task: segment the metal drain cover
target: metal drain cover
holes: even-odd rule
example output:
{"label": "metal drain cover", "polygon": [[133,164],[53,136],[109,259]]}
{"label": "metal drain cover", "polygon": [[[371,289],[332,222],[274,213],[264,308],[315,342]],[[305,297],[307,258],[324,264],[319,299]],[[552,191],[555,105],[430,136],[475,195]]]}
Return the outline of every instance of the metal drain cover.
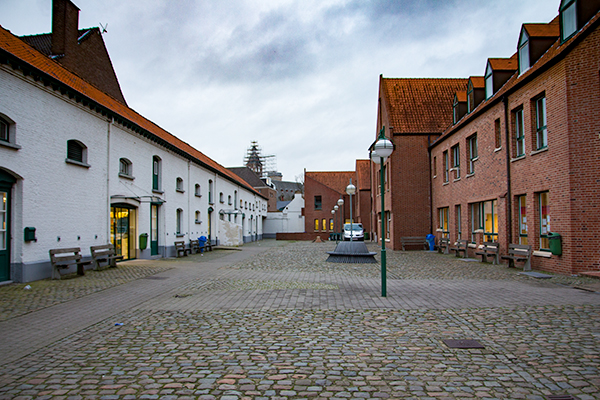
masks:
{"label": "metal drain cover", "polygon": [[466,349],[470,349],[485,348],[482,344],[475,340],[461,340],[448,339],[443,341],[448,347],[453,348]]}
{"label": "metal drain cover", "polygon": [[152,276],[147,276],[142,279],[158,280],[161,280],[168,279],[168,277]]}

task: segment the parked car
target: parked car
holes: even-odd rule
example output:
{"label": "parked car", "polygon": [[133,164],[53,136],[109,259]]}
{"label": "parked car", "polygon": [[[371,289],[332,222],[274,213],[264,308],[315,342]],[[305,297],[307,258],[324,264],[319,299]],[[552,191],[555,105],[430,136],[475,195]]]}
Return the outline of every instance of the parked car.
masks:
{"label": "parked car", "polygon": [[344,225],[344,241],[351,241],[349,240],[358,241],[364,241],[364,232],[363,227],[361,223],[354,223],[352,224],[348,223]]}

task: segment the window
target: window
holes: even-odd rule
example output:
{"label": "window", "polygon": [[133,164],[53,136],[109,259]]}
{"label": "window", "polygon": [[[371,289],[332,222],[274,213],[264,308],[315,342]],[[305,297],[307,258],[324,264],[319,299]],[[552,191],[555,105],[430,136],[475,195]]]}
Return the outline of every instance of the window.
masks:
{"label": "window", "polygon": [[66,161],[69,162],[76,163],[82,165],[87,165],[87,148],[80,142],[76,140],[67,140],[67,157]]}
{"label": "window", "polygon": [[194,190],[195,196],[200,197],[201,197],[201,188],[200,184],[195,184],[195,192]]}
{"label": "window", "polygon": [[244,208],[243,207],[243,200],[240,199],[240,209]]}
{"label": "window", "polygon": [[474,174],[474,170],[475,162],[478,158],[477,140],[477,136],[476,134],[467,138],[467,143],[468,147],[469,157],[468,174]]}
{"label": "window", "polygon": [[201,223],[201,212],[197,210],[196,212],[195,210],[195,223],[197,224]]}
{"label": "window", "polygon": [[449,226],[448,222],[449,214],[449,209],[450,208],[447,207],[443,208],[439,208],[439,229],[442,233],[442,238],[449,238]]}
{"label": "window", "polygon": [[332,231],[334,230],[334,220],[332,217],[330,220],[329,226],[330,226],[329,230]]}
{"label": "window", "polygon": [[524,121],[523,120],[523,109],[521,108],[517,110],[513,114],[514,119],[515,133],[515,157],[519,157],[524,155],[525,153]]}
{"label": "window", "polygon": [[161,161],[160,157],[156,156],[153,156],[153,176],[152,189],[156,191],[160,191],[161,171]]}
{"label": "window", "polygon": [[522,28],[521,35],[519,42],[518,56],[519,70],[519,74],[523,73],[530,68],[529,43],[529,37],[527,33],[524,28]]}
{"label": "window", "polygon": [[497,242],[498,240],[498,229],[497,200],[488,201],[471,204],[472,239],[472,241],[476,243],[476,233],[483,231],[484,237],[484,241]]}
{"label": "window", "polygon": [[183,179],[181,177],[177,177],[179,178],[176,178],[176,191],[183,193],[184,192],[183,185]]}
{"label": "window", "polygon": [[131,178],[132,176],[132,162],[125,158],[120,158],[119,163],[119,176]]}
{"label": "window", "polygon": [[498,119],[496,119],[494,124],[495,136],[495,148],[497,149],[501,148],[502,144],[501,137],[501,125],[499,117]]}
{"label": "window", "polygon": [[234,192],[234,207],[237,211],[237,204],[238,194],[237,190],[235,191]]}
{"label": "window", "polygon": [[488,99],[493,96],[494,92],[493,83],[493,71],[491,67],[491,65],[488,60],[487,68],[486,66],[485,81],[485,87],[486,99]]}
{"label": "window", "polygon": [[564,42],[577,31],[577,0],[563,0],[560,9],[561,34],[561,38]]}
{"label": "window", "polygon": [[453,105],[453,124],[456,124],[459,120],[460,119],[459,114],[459,103],[458,98],[455,94]]}
{"label": "window", "polygon": [[444,173],[444,183],[450,182],[449,181],[449,168],[448,151],[444,151],[443,153]]}
{"label": "window", "polygon": [[181,209],[177,209],[176,212],[176,235],[182,235],[183,219],[183,210]]}
{"label": "window", "polygon": [[7,121],[2,118],[0,118],[0,141],[9,142],[9,125],[10,125]]}
{"label": "window", "polygon": [[321,210],[322,208],[322,196],[318,195],[319,196],[314,196],[314,209],[317,210]]}
{"label": "window", "polygon": [[546,115],[546,100],[545,95],[535,100],[535,105],[536,135],[536,149],[538,150],[543,149],[547,147],[547,138]]}
{"label": "window", "polygon": [[433,178],[436,178],[437,174],[437,157],[434,157],[433,160]]}
{"label": "window", "polygon": [[247,202],[243,203],[245,204],[245,207],[243,208],[248,209],[248,203]]}
{"label": "window", "polygon": [[527,231],[527,217],[526,196],[522,195],[518,196],[519,218],[519,244],[526,245],[528,244]]}
{"label": "window", "polygon": [[455,173],[455,175],[454,179],[460,179],[460,150],[459,145],[456,145],[452,147],[452,156],[453,162],[452,167]]}
{"label": "window", "polygon": [[228,195],[228,205],[232,205],[232,196],[230,195]]}
{"label": "window", "polygon": [[327,231],[327,221],[324,217],[322,220],[322,231]]}
{"label": "window", "polygon": [[386,217],[386,240],[390,240],[391,224],[391,213],[390,211],[386,211],[385,213]]}
{"label": "window", "polygon": [[319,219],[315,219],[314,222],[314,230],[315,232],[319,231]]}
{"label": "window", "polygon": [[551,232],[550,222],[549,205],[549,196],[548,192],[543,192],[539,194],[539,201],[540,223],[540,250],[549,250],[549,244],[548,233]]}
{"label": "window", "polygon": [[471,80],[469,80],[467,91],[467,113],[471,113],[474,110],[475,106],[474,89],[473,84]]}
{"label": "window", "polygon": [[221,191],[219,194],[219,199],[220,203],[224,203],[224,195]]}

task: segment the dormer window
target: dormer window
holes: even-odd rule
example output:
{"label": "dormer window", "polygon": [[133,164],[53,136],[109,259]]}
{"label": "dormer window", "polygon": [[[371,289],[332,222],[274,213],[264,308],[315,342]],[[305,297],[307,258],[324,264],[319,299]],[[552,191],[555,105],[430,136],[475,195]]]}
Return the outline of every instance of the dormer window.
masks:
{"label": "dormer window", "polygon": [[577,31],[577,0],[563,0],[560,7],[561,36],[562,41],[565,41]]}
{"label": "dormer window", "polygon": [[467,95],[465,91],[460,91],[455,93],[453,104],[453,123],[455,124],[466,114],[467,108]]}
{"label": "dormer window", "polygon": [[488,99],[493,96],[494,92],[493,83],[493,70],[492,70],[490,62],[488,61],[485,74],[485,87],[486,99]]}
{"label": "dormer window", "polygon": [[529,36],[524,28],[521,31],[519,43],[518,53],[519,61],[519,75],[527,71],[530,67],[529,39]]}

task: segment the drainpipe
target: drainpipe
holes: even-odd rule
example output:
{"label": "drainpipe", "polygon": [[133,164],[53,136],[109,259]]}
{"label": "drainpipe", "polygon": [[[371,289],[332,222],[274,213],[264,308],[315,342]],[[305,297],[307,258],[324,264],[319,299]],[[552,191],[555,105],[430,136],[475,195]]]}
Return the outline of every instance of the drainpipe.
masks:
{"label": "drainpipe", "polygon": [[505,95],[502,100],[504,105],[505,127],[506,162],[507,186],[507,206],[508,232],[507,238],[509,243],[513,243],[512,236],[513,233],[512,228],[513,224],[512,215],[512,198],[511,175],[510,141],[509,120],[508,97]]}
{"label": "drainpipe", "polygon": [[429,188],[430,222],[430,230],[429,232],[433,234],[434,230],[433,229],[433,198],[432,185],[433,187],[432,179],[432,175],[431,164],[432,166],[431,157],[431,152],[429,147],[431,144],[431,135],[428,135],[428,148],[429,170]]}
{"label": "drainpipe", "polygon": [[193,213],[191,207],[191,175],[190,171],[191,167],[191,163],[188,159],[187,166],[188,167],[187,176],[188,188],[187,193],[188,193],[187,197],[188,201],[187,221],[188,229],[187,228],[188,234],[188,240],[191,240],[192,236],[191,235],[191,222],[190,222],[192,214]]}
{"label": "drainpipe", "polygon": [[103,242],[111,242],[110,231],[110,213],[111,209],[110,188],[110,179],[111,173],[110,169],[111,145],[111,126],[113,123],[113,119],[111,116],[107,121],[107,154],[106,177],[106,192],[107,210],[105,214],[107,219],[106,226],[106,240]]}

